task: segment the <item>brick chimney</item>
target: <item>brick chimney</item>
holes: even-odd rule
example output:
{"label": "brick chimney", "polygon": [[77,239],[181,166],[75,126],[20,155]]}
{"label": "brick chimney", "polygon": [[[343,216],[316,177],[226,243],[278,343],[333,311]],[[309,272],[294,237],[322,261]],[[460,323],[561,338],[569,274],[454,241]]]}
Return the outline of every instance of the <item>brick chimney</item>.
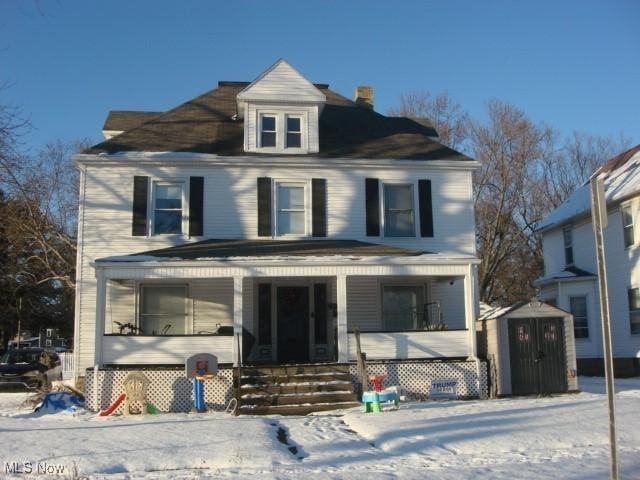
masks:
{"label": "brick chimney", "polygon": [[356,104],[373,110],[374,101],[373,87],[369,86],[358,86],[355,91],[355,96],[354,100]]}

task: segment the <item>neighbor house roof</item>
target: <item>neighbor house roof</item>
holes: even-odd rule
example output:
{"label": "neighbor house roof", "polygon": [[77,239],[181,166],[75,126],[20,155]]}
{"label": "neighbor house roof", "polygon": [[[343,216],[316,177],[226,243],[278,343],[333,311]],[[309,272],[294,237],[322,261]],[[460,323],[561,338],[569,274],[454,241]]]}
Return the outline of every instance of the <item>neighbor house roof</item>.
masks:
{"label": "neighbor house roof", "polygon": [[[235,156],[252,155],[244,151],[244,121],[237,116],[237,94],[247,86],[249,82],[220,82],[217,88],[184,103],[153,118],[154,112],[142,123],[134,126],[123,133],[90,148],[84,153],[105,154],[132,151],[159,152],[191,152]],[[319,157],[428,160],[442,159],[467,161],[471,158],[428,138],[436,133],[433,128],[407,118],[388,117],[361,106],[329,89],[326,84],[314,84],[327,98],[319,120],[320,153],[312,155]],[[262,153],[254,155],[267,156]]]}
{"label": "neighbor house roof", "polygon": [[103,130],[108,131],[127,131],[139,126],[162,115],[162,112],[130,111],[113,110],[109,112],[106,120],[103,126]]}
{"label": "neighbor house roof", "polygon": [[255,257],[324,257],[331,256],[354,257],[397,256],[417,256],[431,253],[428,252],[351,240],[243,240],[210,239],[187,244],[120,257],[105,257],[96,261],[103,261],[114,262],[149,261],[155,259],[188,260],[198,260]]}
{"label": "neighbor house roof", "polygon": [[[631,196],[640,192],[640,144],[614,157],[606,162],[594,172],[594,175],[599,174],[604,176],[604,183],[606,202],[610,204],[625,200]],[[537,231],[543,231],[566,224],[571,221],[588,215],[591,210],[589,181],[581,186],[558,207],[537,225]]]}
{"label": "neighbor house roof", "polygon": [[576,267],[566,267],[565,269],[559,272],[539,278],[534,281],[534,285],[541,286],[549,283],[566,281],[581,280],[591,278],[596,278],[596,274],[584,270]]}

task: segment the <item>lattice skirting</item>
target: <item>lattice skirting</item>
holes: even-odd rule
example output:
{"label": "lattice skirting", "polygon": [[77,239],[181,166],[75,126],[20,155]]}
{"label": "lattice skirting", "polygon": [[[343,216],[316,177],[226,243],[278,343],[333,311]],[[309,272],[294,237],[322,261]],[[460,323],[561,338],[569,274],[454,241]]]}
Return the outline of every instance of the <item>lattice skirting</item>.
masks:
{"label": "lattice skirting", "polygon": [[[457,392],[460,398],[487,398],[487,375],[485,362],[479,361],[479,374],[477,361],[424,361],[367,361],[366,365],[368,374],[387,375],[384,386],[399,386],[408,400],[427,400],[429,397],[432,379],[450,379],[457,380]],[[353,382],[357,381],[357,365],[350,365],[350,371]]]}
{"label": "lattice skirting", "polygon": [[[132,371],[141,371],[150,381],[147,393],[148,401],[154,405],[162,412],[189,412],[192,408],[193,381],[185,377],[184,369],[164,370],[139,368],[141,369],[99,369],[97,375],[98,387],[96,392],[93,369],[87,369],[85,379],[85,394],[87,408],[95,411],[104,410],[110,405],[124,392],[123,385],[124,378]],[[208,410],[224,410],[233,396],[233,377],[231,368],[221,368],[213,379],[205,382],[205,401]],[[114,413],[123,413],[123,404]]]}

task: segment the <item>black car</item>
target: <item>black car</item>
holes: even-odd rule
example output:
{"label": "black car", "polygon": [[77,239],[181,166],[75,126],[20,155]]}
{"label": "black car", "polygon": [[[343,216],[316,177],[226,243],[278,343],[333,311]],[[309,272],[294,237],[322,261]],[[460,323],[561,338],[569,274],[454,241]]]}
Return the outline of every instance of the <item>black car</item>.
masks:
{"label": "black car", "polygon": [[29,389],[34,389],[46,387],[54,380],[62,380],[62,374],[61,363],[58,356],[55,352],[38,348],[9,349],[0,359],[0,387],[13,386],[23,386]]}

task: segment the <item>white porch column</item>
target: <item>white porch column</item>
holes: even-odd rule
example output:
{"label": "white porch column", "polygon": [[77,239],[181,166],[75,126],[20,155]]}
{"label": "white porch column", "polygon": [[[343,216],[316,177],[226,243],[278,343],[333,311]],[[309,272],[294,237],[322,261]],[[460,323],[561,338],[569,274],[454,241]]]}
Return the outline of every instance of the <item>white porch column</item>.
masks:
{"label": "white porch column", "polygon": [[468,331],[469,355],[474,358],[477,357],[476,324],[475,326],[475,293],[474,270],[473,265],[468,265],[465,272],[464,281],[465,313],[465,324]]}
{"label": "white porch column", "polygon": [[346,283],[346,275],[336,275],[336,289],[337,311],[337,331],[338,353],[338,362],[343,363],[347,363],[349,359],[347,326]]}
{"label": "white porch column", "polygon": [[239,276],[235,276],[233,279],[234,288],[233,307],[233,324],[234,328],[233,349],[233,365],[237,367],[238,359],[238,353],[240,357],[240,363],[242,363],[242,324],[243,308],[242,310],[243,302],[243,277]]}
{"label": "white porch column", "polygon": [[[95,332],[94,365],[102,366],[102,345],[105,327],[106,295],[107,280],[103,268],[96,268],[96,277],[97,281],[96,286],[96,309]],[[74,348],[78,348],[80,346],[74,346]]]}

